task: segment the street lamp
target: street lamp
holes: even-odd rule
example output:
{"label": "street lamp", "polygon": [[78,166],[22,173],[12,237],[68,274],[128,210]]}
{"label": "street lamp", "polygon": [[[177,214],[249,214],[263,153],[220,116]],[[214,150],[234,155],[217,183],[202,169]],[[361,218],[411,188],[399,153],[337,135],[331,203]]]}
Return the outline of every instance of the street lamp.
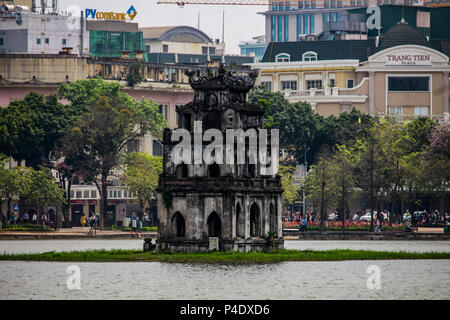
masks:
{"label": "street lamp", "polygon": [[305,185],[305,181],[307,177],[307,158],[306,160],[307,150],[308,152],[310,148],[306,148],[305,146],[304,153],[304,163],[305,173],[303,187],[303,217],[306,217],[306,198]]}

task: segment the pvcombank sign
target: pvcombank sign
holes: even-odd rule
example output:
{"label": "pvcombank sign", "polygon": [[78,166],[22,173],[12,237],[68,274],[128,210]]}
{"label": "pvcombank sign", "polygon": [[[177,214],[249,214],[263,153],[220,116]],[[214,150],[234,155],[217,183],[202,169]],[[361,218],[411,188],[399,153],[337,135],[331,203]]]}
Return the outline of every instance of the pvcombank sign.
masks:
{"label": "pvcombank sign", "polygon": [[115,12],[99,11],[96,9],[85,9],[85,17],[100,20],[107,20],[124,21],[129,20],[133,21],[137,14],[137,12],[133,5],[128,10],[127,12],[123,12],[119,13]]}

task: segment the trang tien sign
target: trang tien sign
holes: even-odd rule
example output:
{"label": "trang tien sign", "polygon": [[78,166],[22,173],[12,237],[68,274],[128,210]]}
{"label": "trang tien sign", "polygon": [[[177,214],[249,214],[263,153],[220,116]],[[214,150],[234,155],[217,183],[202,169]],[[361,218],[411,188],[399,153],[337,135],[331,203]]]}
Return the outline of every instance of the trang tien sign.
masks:
{"label": "trang tien sign", "polygon": [[386,65],[431,65],[431,58],[429,54],[402,53],[400,54],[388,54],[386,57]]}
{"label": "trang tien sign", "polygon": [[114,20],[119,21],[132,20],[136,17],[137,13],[136,9],[132,5],[128,10],[127,12],[119,13],[113,12],[109,12],[97,11],[97,9],[85,9],[85,17],[87,18],[91,18],[99,20]]}

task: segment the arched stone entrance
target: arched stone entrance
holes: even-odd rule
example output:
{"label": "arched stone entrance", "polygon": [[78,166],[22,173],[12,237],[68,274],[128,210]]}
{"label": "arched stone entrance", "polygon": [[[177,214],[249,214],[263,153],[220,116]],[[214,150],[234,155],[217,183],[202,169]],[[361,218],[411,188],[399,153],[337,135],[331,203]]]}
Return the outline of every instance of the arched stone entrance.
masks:
{"label": "arched stone entrance", "polygon": [[178,211],[173,215],[172,220],[172,231],[174,236],[177,237],[185,237],[185,220],[182,214]]}
{"label": "arched stone entrance", "polygon": [[217,213],[213,211],[209,216],[207,221],[208,227],[208,236],[211,237],[221,237],[222,233],[222,224],[220,218]]}
{"label": "arched stone entrance", "polygon": [[260,210],[257,204],[253,203],[250,209],[250,236],[253,237],[259,237],[261,234],[260,213]]}
{"label": "arched stone entrance", "polygon": [[236,219],[235,223],[236,227],[236,237],[245,238],[245,234],[244,227],[245,227],[244,223],[244,215],[241,209],[241,207],[239,203],[238,203],[236,207]]}

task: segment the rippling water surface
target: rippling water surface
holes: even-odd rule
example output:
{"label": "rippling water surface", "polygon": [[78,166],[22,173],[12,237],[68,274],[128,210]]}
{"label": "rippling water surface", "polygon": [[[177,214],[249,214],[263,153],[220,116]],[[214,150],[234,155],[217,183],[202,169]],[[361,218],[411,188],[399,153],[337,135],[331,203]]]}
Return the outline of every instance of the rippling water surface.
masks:
{"label": "rippling water surface", "polygon": [[[450,260],[391,260],[387,261],[301,262],[286,262],[274,264],[234,265],[206,264],[128,263],[64,263],[42,262],[0,262],[0,299],[191,299],[195,300],[216,299],[248,300],[283,299],[295,300],[300,299],[450,299]],[[0,252],[19,253],[97,249],[142,249],[143,240],[19,240],[17,241],[0,241]],[[450,252],[450,242],[442,241],[286,241],[286,249],[301,249],[324,250],[341,248],[356,249],[423,252],[430,251]],[[67,288],[66,281],[70,275],[67,271],[67,267],[75,264],[81,268],[81,290],[71,290]],[[381,278],[381,290],[371,290],[367,289],[367,268],[372,265],[379,266]]]}
{"label": "rippling water surface", "polygon": [[[70,263],[26,262],[0,262],[0,299],[175,299],[205,300],[210,299],[256,300],[301,299],[449,299],[450,273],[449,262],[444,260],[423,260],[407,261],[397,260],[391,261],[300,262],[285,262],[276,264],[258,265],[173,264],[155,263],[77,263],[81,270],[81,289],[69,291],[66,284],[69,275],[66,271]],[[379,266],[381,273],[381,288],[377,290],[368,290],[367,285],[367,268],[371,265]]]}
{"label": "rippling water surface", "polygon": [[[92,249],[130,249],[141,250],[143,247],[143,240],[137,239],[123,239],[121,240],[10,240],[0,241],[0,253],[39,253],[51,251],[72,251],[76,250],[81,251]],[[297,241],[285,241],[285,248],[290,249],[307,250],[305,249],[318,250],[345,249],[365,250],[388,251],[400,251],[423,252],[435,251],[440,252],[450,252],[450,241],[347,241]]]}

